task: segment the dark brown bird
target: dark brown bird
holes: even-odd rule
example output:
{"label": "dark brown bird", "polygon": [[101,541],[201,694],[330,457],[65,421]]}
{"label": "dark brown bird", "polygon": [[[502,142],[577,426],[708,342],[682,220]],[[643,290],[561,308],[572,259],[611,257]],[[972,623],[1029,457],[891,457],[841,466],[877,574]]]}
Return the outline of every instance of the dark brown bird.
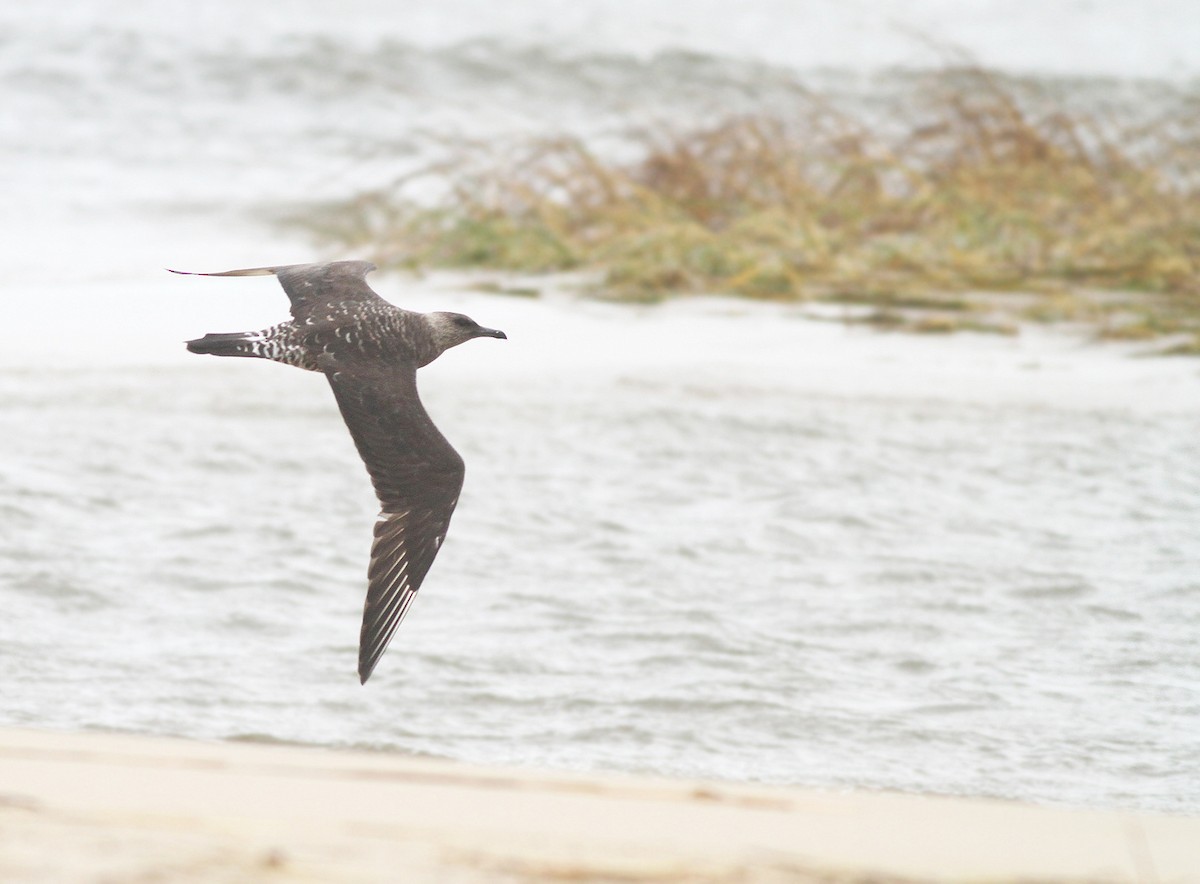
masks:
{"label": "dark brown bird", "polygon": [[370,475],[381,507],[374,531],[357,671],[364,685],[409,608],[444,539],[462,487],[464,472],[463,460],[433,424],[418,396],[415,373],[448,349],[476,337],[507,338],[502,331],[485,328],[462,314],[442,312],[422,313],[400,309],[378,296],[364,280],[376,266],[364,261],[305,264],[187,275],[222,276],[276,275],[291,302],[292,320],[259,331],[210,334],[186,343],[194,353],[268,359],[325,374],[347,426]]}

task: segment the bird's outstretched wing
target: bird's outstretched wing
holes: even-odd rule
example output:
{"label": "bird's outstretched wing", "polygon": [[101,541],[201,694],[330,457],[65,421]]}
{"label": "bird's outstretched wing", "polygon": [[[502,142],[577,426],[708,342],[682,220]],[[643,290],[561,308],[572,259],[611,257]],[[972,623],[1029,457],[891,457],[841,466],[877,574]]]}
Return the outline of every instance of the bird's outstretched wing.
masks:
{"label": "bird's outstretched wing", "polygon": [[302,322],[311,317],[319,318],[342,304],[383,300],[366,284],[365,277],[377,267],[368,261],[340,261],[338,262],[285,265],[270,267],[249,268],[211,273],[197,273],[171,270],[176,274],[221,277],[275,275],[289,298],[293,317]]}
{"label": "bird's outstretched wing", "polygon": [[339,363],[324,370],[342,414],[372,480],[382,508],[375,526],[359,652],[360,682],[365,683],[402,620],[433,561],[444,538],[463,483],[464,462],[432,422],[418,398],[414,365]]}

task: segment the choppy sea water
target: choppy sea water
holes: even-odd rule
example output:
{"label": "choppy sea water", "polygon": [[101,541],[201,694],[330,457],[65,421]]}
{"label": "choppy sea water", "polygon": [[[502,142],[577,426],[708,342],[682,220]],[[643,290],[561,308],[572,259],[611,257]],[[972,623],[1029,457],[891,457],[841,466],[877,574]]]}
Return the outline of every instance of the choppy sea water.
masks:
{"label": "choppy sea water", "polygon": [[[0,633],[6,723],[378,747],[471,760],[1027,798],[1041,801],[1196,810],[1200,664],[1200,469],[1196,457],[1200,371],[1190,362],[1136,359],[1058,339],[926,341],[864,333],[771,308],[716,301],[642,309],[486,297],[426,286],[406,299],[415,306],[451,305],[510,332],[509,342],[473,341],[422,372],[427,406],[468,462],[468,481],[449,537],[412,611],[366,689],[355,681],[355,649],[374,504],[364,472],[321,377],[261,362],[182,358],[157,365],[8,370],[1,389],[3,526],[0,556],[7,611]],[[279,304],[270,279],[238,293]]]}
{"label": "choppy sea water", "polygon": [[[446,46],[397,25],[276,23],[229,40],[220,16],[182,32],[117,1],[48,20],[4,18],[0,82],[15,111],[0,122],[0,172],[9,195],[0,212],[10,250],[0,285],[9,337],[0,356],[0,723],[369,747],[479,761],[1020,798],[1042,802],[1200,812],[1200,657],[1194,641],[1200,622],[1200,367],[1030,330],[1019,338],[916,339],[856,330],[788,308],[704,299],[652,308],[472,295],[463,279],[374,279],[383,294],[414,309],[461,309],[510,336],[460,347],[421,373],[427,407],[468,463],[467,485],[446,543],[402,629],[366,689],[353,674],[374,499],[324,380],[283,366],[189,356],[179,343],[187,336],[266,325],[284,316],[285,300],[272,281],[169,278],[162,266],[202,270],[315,258],[312,247],[266,224],[270,208],[379,183],[431,133],[605,130],[639,114],[707,114],[784,95],[790,82],[762,59],[681,53],[578,56],[499,41]],[[671,45],[670,32],[644,27],[651,48]]]}

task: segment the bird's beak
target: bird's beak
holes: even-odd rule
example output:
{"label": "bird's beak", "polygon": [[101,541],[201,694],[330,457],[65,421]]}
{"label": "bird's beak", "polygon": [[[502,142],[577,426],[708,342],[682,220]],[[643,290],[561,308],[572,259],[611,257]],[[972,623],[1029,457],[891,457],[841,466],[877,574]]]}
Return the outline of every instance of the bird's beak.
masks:
{"label": "bird's beak", "polygon": [[507,340],[507,336],[503,331],[481,327],[476,336],[484,336]]}

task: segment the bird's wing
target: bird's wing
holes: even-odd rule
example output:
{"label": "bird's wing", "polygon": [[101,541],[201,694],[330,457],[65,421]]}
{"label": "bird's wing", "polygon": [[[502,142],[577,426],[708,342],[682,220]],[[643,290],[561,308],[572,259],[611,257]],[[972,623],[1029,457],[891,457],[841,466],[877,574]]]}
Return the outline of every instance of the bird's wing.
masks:
{"label": "bird's wing", "polygon": [[382,507],[375,528],[368,578],[369,584],[360,639],[359,676],[365,683],[399,625],[433,561],[444,538],[463,483],[464,462],[431,421],[418,398],[414,365],[348,363],[328,367],[325,371],[346,424],[371,477]]}
{"label": "bird's wing", "polygon": [[383,300],[366,284],[365,277],[377,267],[368,261],[340,261],[329,263],[299,264],[270,267],[249,268],[211,273],[194,273],[182,271],[170,271],[186,275],[198,275],[224,277],[275,275],[289,298],[293,317],[302,322],[312,316],[321,317],[341,304]]}

